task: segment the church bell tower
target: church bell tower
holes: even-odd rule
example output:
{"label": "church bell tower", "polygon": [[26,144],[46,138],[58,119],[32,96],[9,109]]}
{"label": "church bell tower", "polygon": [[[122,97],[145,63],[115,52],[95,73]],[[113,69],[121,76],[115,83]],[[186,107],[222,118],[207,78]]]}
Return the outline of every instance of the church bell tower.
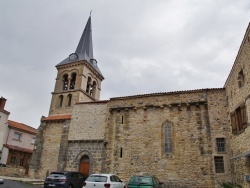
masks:
{"label": "church bell tower", "polygon": [[86,102],[97,101],[100,99],[101,83],[104,78],[102,74],[97,65],[97,62],[93,55],[92,33],[91,24],[91,15],[88,20],[78,45],[74,53],[71,53],[68,57],[58,64],[56,66],[58,72],[57,73],[56,81],[54,90],[52,93],[52,98],[49,112],[49,116],[52,115],[67,114],[71,114],[73,109],[73,105],[79,102]]}

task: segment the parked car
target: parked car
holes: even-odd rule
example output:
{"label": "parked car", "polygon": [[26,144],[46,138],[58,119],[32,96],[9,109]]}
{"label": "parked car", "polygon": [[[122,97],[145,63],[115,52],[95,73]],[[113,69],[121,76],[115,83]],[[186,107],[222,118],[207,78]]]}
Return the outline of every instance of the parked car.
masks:
{"label": "parked car", "polygon": [[128,188],[163,188],[163,183],[159,181],[157,177],[153,176],[132,176],[129,181],[127,185]]}
{"label": "parked car", "polygon": [[44,184],[44,188],[52,188],[50,187],[57,188],[82,188],[84,182],[86,178],[81,173],[77,172],[71,172],[67,171],[65,172],[51,172],[51,173],[45,180]]}
{"label": "parked car", "polygon": [[85,180],[83,188],[126,188],[125,186],[126,184],[121,180],[120,179],[117,175],[113,174],[92,174]]}
{"label": "parked car", "polygon": [[0,184],[4,184],[4,180],[2,179],[0,179]]}

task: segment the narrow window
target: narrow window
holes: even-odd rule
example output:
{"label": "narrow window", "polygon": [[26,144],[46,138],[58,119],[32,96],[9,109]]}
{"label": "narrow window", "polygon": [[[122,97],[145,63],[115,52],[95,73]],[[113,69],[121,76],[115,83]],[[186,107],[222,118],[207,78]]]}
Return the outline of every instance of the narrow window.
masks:
{"label": "narrow window", "polygon": [[15,131],[13,140],[15,140],[20,141],[21,135],[21,133],[16,132]]}
{"label": "narrow window", "polygon": [[86,90],[87,93],[90,94],[91,86],[91,78],[89,76],[88,78]]}
{"label": "narrow window", "polygon": [[68,96],[68,106],[71,106],[72,95],[70,93]]}
{"label": "narrow window", "polygon": [[16,156],[11,156],[10,164],[15,164],[16,162]]}
{"label": "narrow window", "polygon": [[76,75],[76,73],[72,73],[71,77],[70,88],[71,89],[75,89]]}
{"label": "narrow window", "polygon": [[59,107],[62,107],[63,103],[63,95],[60,95],[59,98]]}
{"label": "narrow window", "polygon": [[216,138],[217,152],[225,152],[226,151],[225,144],[226,146],[225,142],[225,138]]}
{"label": "narrow window", "polygon": [[239,88],[243,87],[244,85],[244,77],[243,70],[241,70],[238,74],[238,84]]}
{"label": "narrow window", "polygon": [[121,121],[123,122],[121,122],[123,125],[124,119],[123,115]]}
{"label": "narrow window", "polygon": [[169,122],[166,122],[164,126],[164,149],[165,153],[172,153],[172,131],[171,126]]}
{"label": "narrow window", "polygon": [[215,168],[215,172],[218,173],[224,173],[225,171],[224,167],[224,163],[223,156],[215,156],[214,158]]}
{"label": "narrow window", "polygon": [[122,158],[122,153],[123,155],[122,150],[122,146],[120,149],[120,158]]}
{"label": "narrow window", "polygon": [[66,73],[63,77],[63,90],[68,90],[68,76]]}
{"label": "narrow window", "polygon": [[96,82],[94,80],[91,91],[91,96],[95,97],[96,93]]}

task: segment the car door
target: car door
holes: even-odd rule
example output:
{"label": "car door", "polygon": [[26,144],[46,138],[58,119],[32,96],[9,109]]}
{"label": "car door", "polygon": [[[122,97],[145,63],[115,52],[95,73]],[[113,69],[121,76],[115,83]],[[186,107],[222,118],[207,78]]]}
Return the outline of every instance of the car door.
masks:
{"label": "car door", "polygon": [[113,188],[124,188],[124,186],[123,182],[119,179],[120,178],[115,175],[111,175],[113,176],[110,176],[110,181],[112,185]]}

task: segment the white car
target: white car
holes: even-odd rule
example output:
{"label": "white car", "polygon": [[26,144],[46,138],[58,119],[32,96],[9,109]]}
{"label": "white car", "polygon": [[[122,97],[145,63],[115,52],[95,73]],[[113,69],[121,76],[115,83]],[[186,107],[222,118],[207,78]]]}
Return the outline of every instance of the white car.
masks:
{"label": "white car", "polygon": [[0,184],[4,184],[4,180],[2,179],[0,179]]}
{"label": "white car", "polygon": [[119,177],[117,175],[113,174],[92,174],[86,179],[83,185],[83,188],[125,188],[125,183],[121,181]]}

